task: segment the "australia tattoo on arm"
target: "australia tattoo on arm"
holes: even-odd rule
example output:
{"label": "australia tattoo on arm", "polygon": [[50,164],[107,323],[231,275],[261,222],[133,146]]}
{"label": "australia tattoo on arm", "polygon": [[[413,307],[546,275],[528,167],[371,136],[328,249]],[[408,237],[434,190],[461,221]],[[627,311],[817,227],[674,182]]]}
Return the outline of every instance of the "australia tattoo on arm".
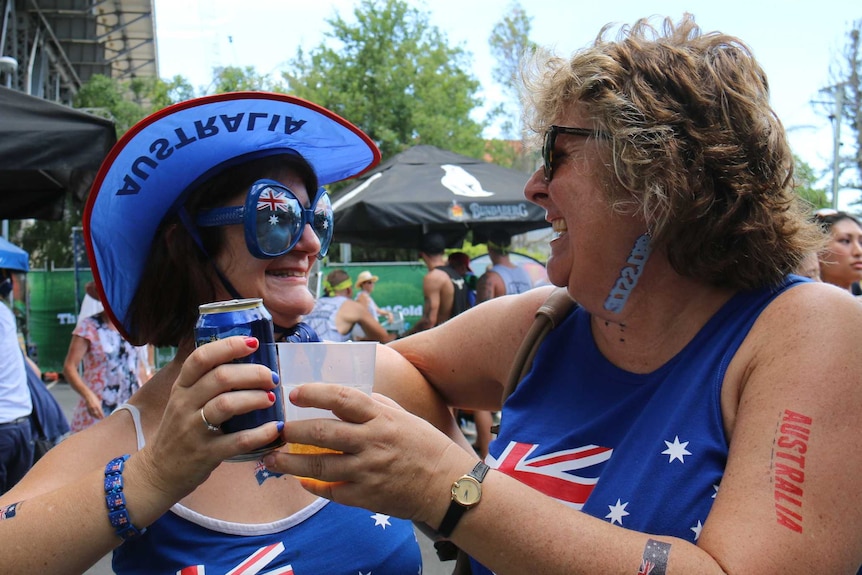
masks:
{"label": "australia tattoo on arm", "polygon": [[780,415],[774,444],[772,465],[774,489],[774,504],[778,524],[798,533],[803,533],[803,518],[802,509],[803,505],[805,456],[807,450],[813,422],[812,418],[788,409]]}

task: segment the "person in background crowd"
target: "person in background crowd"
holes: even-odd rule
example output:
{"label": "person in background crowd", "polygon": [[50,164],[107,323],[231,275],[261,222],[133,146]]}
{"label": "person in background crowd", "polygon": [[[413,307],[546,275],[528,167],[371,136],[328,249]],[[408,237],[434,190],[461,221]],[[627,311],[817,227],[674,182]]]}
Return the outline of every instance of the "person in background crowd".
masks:
{"label": "person in background crowd", "polygon": [[[367,269],[358,274],[354,287],[358,292],[354,298],[356,302],[367,307],[372,316],[375,318],[385,317],[390,325],[395,320],[394,315],[391,311],[378,307],[372,296],[374,289],[379,277],[372,274]],[[358,340],[366,340],[367,337],[360,324],[355,324],[352,333],[352,338]]]}
{"label": "person in background crowd", "polygon": [[[849,293],[792,275],[806,253],[821,248],[824,235],[809,218],[809,206],[795,193],[794,160],[783,126],[771,108],[766,74],[741,39],[718,32],[705,33],[688,13],[679,22],[642,20],[613,32],[605,27],[592,45],[563,58],[538,48],[524,68],[526,126],[542,143],[542,165],[525,184],[525,198],[544,208],[555,233],[547,266],[548,278],[578,303],[542,340],[527,374],[502,406],[501,427],[484,463],[414,414],[416,395],[431,387],[446,404],[476,409],[499,410],[503,388],[520,344],[552,289],[542,288],[488,301],[431,330],[392,343],[422,374],[417,379],[398,373],[399,392],[384,399],[339,386],[307,384],[291,391],[289,400],[301,406],[334,409],[341,419],[285,423],[285,441],[314,444],[343,453],[301,456],[275,452],[263,459],[270,471],[298,475],[307,490],[345,504],[363,504],[428,525],[472,556],[473,574],[764,574],[855,573],[862,562],[862,467],[859,407],[862,403],[862,307]],[[376,381],[393,378],[382,370]]]}
{"label": "person in background crowd", "polygon": [[469,255],[464,252],[451,252],[448,257],[448,265],[464,278],[467,291],[468,308],[476,305],[476,290],[478,278],[471,268],[470,263],[471,261]]}
{"label": "person in background crowd", "polygon": [[[296,478],[268,472],[259,461],[265,447],[277,440],[283,422],[271,421],[241,432],[223,433],[221,425],[234,416],[272,406],[278,399],[278,373],[244,358],[257,351],[262,342],[244,332],[195,347],[194,328],[201,303],[259,297],[272,316],[277,342],[317,341],[318,337],[300,320],[314,305],[307,279],[316,259],[325,255],[332,238],[332,209],[323,185],[360,174],[380,161],[378,149],[364,133],[332,112],[296,97],[264,92],[236,92],[188,100],[153,114],[128,131],[108,156],[89,195],[82,226],[91,266],[106,312],[129,342],[177,347],[176,356],[115,413],[53,447],[12,490],[0,498],[0,543],[4,566],[21,573],[80,574],[113,549],[113,569],[118,575],[163,573],[367,573],[397,575],[422,572],[421,556],[412,524],[362,508],[330,503],[303,490]],[[401,359],[392,350],[382,349],[380,364]]]}
{"label": "person in background crowd", "polygon": [[797,268],[795,273],[801,276],[806,277],[815,281],[822,281],[820,274],[820,265],[819,256],[816,251],[811,251],[803,257]]}
{"label": "person in background crowd", "polygon": [[[101,303],[95,296],[95,282],[88,282],[84,292],[91,302],[82,302],[82,317],[86,312],[91,315],[80,318],[73,331],[63,370],[64,377],[80,398],[74,410],[70,426],[72,432],[79,432],[112,413],[117,407],[127,402],[131,397],[151,376],[146,346],[135,346],[123,338],[119,331],[105,312]],[[78,371],[82,363],[83,369]]]}
{"label": "person in background crowd", "polygon": [[98,314],[104,311],[104,307],[99,300],[94,281],[90,281],[85,284],[84,289],[84,296],[82,300],[76,324],[79,324],[83,320]]}
{"label": "person in background crowd", "polygon": [[423,235],[420,246],[419,253],[428,270],[423,279],[423,315],[405,335],[408,335],[429,329],[445,322],[466,310],[468,306],[466,279],[449,265],[444,255],[446,244],[445,239],[442,234],[435,232],[430,232]]}
{"label": "person in background crowd", "polygon": [[511,235],[504,230],[498,229],[491,232],[487,243],[489,257],[492,263],[492,267],[480,276],[477,285],[477,303],[481,303],[490,299],[504,295],[522,293],[532,288],[532,279],[527,271],[511,262],[509,255],[511,247]]}
{"label": "person in background crowd", "polygon": [[396,336],[387,332],[376,317],[371,314],[368,307],[352,299],[352,281],[348,273],[341,269],[335,269],[328,274],[324,283],[325,295],[318,298],[311,312],[305,316],[304,321],[325,341],[347,341],[351,339],[351,333],[357,325],[362,328],[365,341],[389,342]]}
{"label": "person in background crowd", "polygon": [[826,248],[819,254],[820,276],[824,282],[835,285],[848,291],[852,291],[852,285],[862,279],[862,226],[857,218],[845,212],[832,210],[820,210],[815,215],[815,220],[822,228],[829,238]]}
{"label": "person in background crowd", "polygon": [[33,407],[30,391],[27,383],[26,360],[21,348],[15,316],[7,304],[9,295],[12,291],[14,270],[4,268],[0,268],[0,347],[0,495],[7,492],[21,480],[33,464],[34,450],[31,429],[30,417]]}

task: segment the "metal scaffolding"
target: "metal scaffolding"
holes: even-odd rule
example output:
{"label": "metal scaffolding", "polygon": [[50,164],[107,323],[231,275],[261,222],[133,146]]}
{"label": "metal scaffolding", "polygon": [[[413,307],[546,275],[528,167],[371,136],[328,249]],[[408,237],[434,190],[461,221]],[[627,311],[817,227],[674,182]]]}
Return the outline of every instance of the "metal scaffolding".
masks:
{"label": "metal scaffolding", "polygon": [[153,0],[0,0],[0,85],[69,105],[83,83],[96,73],[122,80],[140,77],[158,77],[157,50],[155,34],[155,9]]}

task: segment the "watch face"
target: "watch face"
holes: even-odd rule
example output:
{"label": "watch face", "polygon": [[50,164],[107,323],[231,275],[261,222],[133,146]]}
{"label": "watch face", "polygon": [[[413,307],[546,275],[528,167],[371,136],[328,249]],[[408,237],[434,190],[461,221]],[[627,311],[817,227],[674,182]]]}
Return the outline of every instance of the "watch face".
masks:
{"label": "watch face", "polygon": [[463,477],[454,483],[452,489],[452,496],[455,501],[462,505],[469,507],[477,504],[481,498],[481,486],[478,481],[471,477]]}

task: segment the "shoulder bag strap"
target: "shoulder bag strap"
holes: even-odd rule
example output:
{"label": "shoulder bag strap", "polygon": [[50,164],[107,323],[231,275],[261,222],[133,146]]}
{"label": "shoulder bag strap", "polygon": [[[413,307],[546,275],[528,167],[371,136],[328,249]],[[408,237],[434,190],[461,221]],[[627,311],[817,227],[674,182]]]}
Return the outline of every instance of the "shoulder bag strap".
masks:
{"label": "shoulder bag strap", "polygon": [[[535,356],[540,345],[547,333],[561,323],[569,313],[577,304],[569,295],[566,288],[557,288],[551,293],[543,304],[537,309],[534,321],[521,344],[516,354],[503,391],[501,405],[513,393],[517,386],[532,366]],[[499,425],[494,425],[491,430],[495,434],[499,432]]]}
{"label": "shoulder bag strap", "polygon": [[558,288],[553,291],[542,305],[537,309],[534,321],[521,344],[516,355],[505,386],[502,397],[503,403],[508,398],[532,366],[534,358],[540,344],[549,331],[558,325],[568,314],[575,304],[565,288]]}

